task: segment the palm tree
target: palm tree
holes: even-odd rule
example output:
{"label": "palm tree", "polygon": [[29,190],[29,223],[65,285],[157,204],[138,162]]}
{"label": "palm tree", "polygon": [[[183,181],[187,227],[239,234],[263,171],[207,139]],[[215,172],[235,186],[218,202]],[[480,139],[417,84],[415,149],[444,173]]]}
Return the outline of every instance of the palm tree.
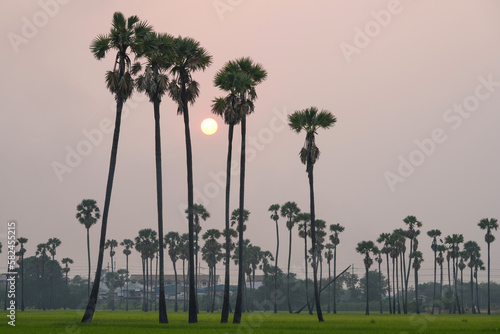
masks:
{"label": "palm tree", "polygon": [[438,255],[437,259],[437,263],[440,267],[440,286],[439,301],[440,299],[439,306],[439,314],[441,314],[442,305],[443,287],[443,265],[444,259],[443,254],[447,249],[445,245],[441,244],[440,243],[437,247]]}
{"label": "palm tree", "polygon": [[110,249],[111,268],[111,272],[114,272],[114,261],[113,259],[116,252],[115,253],[114,248],[118,247],[118,244],[116,240],[114,239],[108,239],[105,244],[105,249]]}
{"label": "palm tree", "polygon": [[402,268],[407,272],[405,272],[405,277],[404,286],[405,290],[404,303],[403,302],[404,308],[404,313],[407,314],[408,308],[407,310],[408,300],[408,282],[411,269],[412,255],[415,250],[413,245],[414,241],[418,246],[416,239],[420,232],[416,228],[422,226],[422,223],[414,216],[408,216],[403,219],[403,222],[409,227],[404,236],[410,240],[410,247],[408,264],[407,271],[406,268]]}
{"label": "palm tree", "polygon": [[289,231],[289,250],[288,259],[287,282],[287,300],[289,313],[292,313],[292,310],[290,298],[290,267],[291,261],[292,239],[292,230],[295,223],[295,219],[300,210],[295,202],[288,201],[281,206],[281,216],[287,219],[286,225]]}
{"label": "palm tree", "polygon": [[123,253],[126,257],[126,289],[127,293],[126,298],[126,311],[128,311],[128,307],[129,291],[128,286],[129,288],[129,265],[128,267],[129,262],[129,258],[128,258],[131,253],[131,249],[135,248],[134,247],[134,242],[129,239],[125,239],[119,244],[124,247]]}
{"label": "palm tree", "polygon": [[418,271],[420,268],[423,261],[423,254],[419,251],[414,251],[412,255],[414,261],[413,265],[415,277],[415,290],[416,310],[416,314],[420,314],[419,300],[418,287]]}
{"label": "palm tree", "polygon": [[[24,244],[28,243],[28,238],[19,237],[17,240],[20,245],[19,255],[21,256],[21,311],[25,312],[24,311],[25,309],[24,300],[24,255],[26,251],[25,247],[24,249]],[[1,249],[1,242],[0,244],[0,251]]]}
{"label": "palm tree", "polygon": [[369,315],[369,269],[373,263],[373,261],[370,256],[370,253],[374,253],[378,250],[377,248],[372,241],[362,241],[357,244],[356,251],[357,252],[365,256],[364,258],[364,262],[366,273],[366,310],[365,315]]}
{"label": "palm tree", "polygon": [[[215,75],[214,83],[216,87],[223,87],[231,92],[226,98],[219,97],[213,100],[212,109],[212,113],[217,115],[223,117],[224,123],[228,124],[229,128],[228,133],[228,150],[226,164],[226,178],[225,201],[225,230],[229,230],[230,214],[230,194],[232,151],[232,146],[234,130],[234,126],[239,123],[240,119],[239,114],[239,101],[234,88],[231,84],[231,78],[228,78],[228,73],[220,71]],[[229,234],[225,234],[225,270],[224,293],[221,317],[221,323],[227,323],[229,315],[229,299],[230,277],[230,244],[231,242]]]}
{"label": "palm tree", "polygon": [[487,271],[488,269],[488,314],[491,314],[490,303],[490,245],[495,239],[496,238],[492,235],[491,230],[497,230],[499,226],[498,223],[497,219],[493,218],[489,219],[485,218],[480,220],[478,224],[481,230],[486,230],[485,240],[487,244],[488,250]]}
{"label": "palm tree", "polygon": [[[344,227],[337,223],[338,224],[334,224],[330,225],[330,231],[334,233],[330,236],[330,240],[332,243],[334,247],[333,256],[333,276],[335,279],[336,275],[336,266],[337,250],[337,246],[338,246],[340,242],[339,235],[341,233],[345,230],[345,227]],[[336,280],[333,284],[333,313],[336,314],[336,288],[337,284]]]}
{"label": "palm tree", "polygon": [[[210,216],[209,212],[205,208],[202,204],[196,204],[196,202],[193,206],[194,231],[195,235],[194,234],[195,255],[195,283],[198,288],[198,275],[200,270],[198,258],[199,252],[199,234],[201,231],[200,217],[205,222]],[[188,209],[186,209],[185,213],[188,213]],[[198,304],[198,298],[197,300],[197,306]]]}
{"label": "palm tree", "polygon": [[454,234],[445,238],[445,243],[449,245],[449,256],[452,261],[453,267],[454,292],[456,302],[456,306],[454,308],[454,312],[456,307],[458,307],[459,314],[461,313],[460,302],[459,304],[457,285],[457,271],[458,267],[459,249],[459,244],[463,243],[464,239],[462,234]]}
{"label": "palm tree", "polygon": [[[393,309],[393,314],[397,313],[396,312],[396,303],[397,305],[397,310],[398,314],[402,314],[401,313],[399,290],[399,285],[398,258],[401,262],[401,258],[403,258],[403,252],[405,239],[404,234],[403,236],[399,230],[394,230],[390,237],[390,243],[392,247],[391,252],[391,256],[393,263],[393,294],[394,298]],[[403,282],[401,279],[401,284],[403,287]]]}
{"label": "palm tree", "polygon": [[479,293],[478,274],[478,270],[485,270],[484,263],[479,257],[477,260],[476,258],[474,269],[474,276],[476,283],[476,307],[479,314],[481,314],[480,308],[479,305]]}
{"label": "palm tree", "polygon": [[194,103],[199,94],[199,86],[197,82],[193,80],[192,73],[199,70],[204,70],[212,63],[212,58],[204,48],[198,42],[191,38],[177,37],[174,41],[171,58],[172,65],[171,72],[173,79],[170,83],[168,88],[170,97],[178,104],[177,113],[183,115],[185,132],[187,176],[188,200],[188,219],[189,249],[190,253],[188,262],[189,270],[189,323],[197,323],[197,301],[195,281],[195,272],[194,251],[198,252],[194,247],[193,190],[192,150],[190,133],[188,103]]}
{"label": "palm tree", "polygon": [[438,247],[437,241],[437,237],[441,236],[441,231],[437,229],[434,229],[427,232],[427,235],[433,239],[431,246],[432,251],[433,249],[434,255],[434,276],[433,297],[433,301],[432,310],[431,314],[434,314],[435,303],[436,297],[436,279],[437,259],[437,245]]}
{"label": "palm tree", "polygon": [[177,297],[178,291],[177,293],[178,280],[177,275],[176,262],[179,258],[179,252],[180,236],[178,232],[172,231],[165,235],[164,240],[167,247],[168,245],[168,253],[173,265],[175,281],[175,297],[174,312],[178,312],[178,302]]}
{"label": "palm tree", "polygon": [[103,59],[108,51],[112,50],[116,51],[115,61],[113,70],[106,73],[106,86],[115,97],[116,103],[116,115],[108,176],[103,214],[99,247],[99,254],[94,283],[82,322],[91,323],[95,310],[99,289],[104,253],[104,246],[106,239],[107,222],[115,170],[123,105],[126,100],[132,95],[134,84],[130,72],[131,62],[129,56],[129,48],[134,52],[138,41],[151,31],[151,27],[145,22],[141,22],[137,16],[132,16],[127,19],[119,12],[115,12],[113,16],[112,27],[109,34],[102,34],[97,36],[91,43],[91,51],[95,58],[99,60]]}
{"label": "palm tree", "polygon": [[[329,243],[325,245],[325,249],[326,247],[327,251],[325,251],[324,256],[327,261],[328,267],[328,282],[332,281],[331,280],[331,261],[333,258],[333,254],[332,249],[334,249],[334,245],[330,243]],[[332,300],[331,285],[330,286],[328,292],[328,294],[327,313],[330,313],[331,301]]]}
{"label": "palm tree", "polygon": [[466,313],[465,312],[464,303],[463,282],[463,271],[466,267],[464,260],[466,261],[468,260],[468,256],[467,252],[463,251],[461,252],[460,253],[460,261],[458,267],[460,270],[461,275],[460,284],[461,290],[460,294],[461,296],[462,314]]}
{"label": "palm tree", "polygon": [[[213,312],[214,310],[215,299],[216,291],[216,263],[220,260],[221,256],[221,252],[222,246],[217,240],[221,237],[221,232],[216,229],[209,229],[202,236],[203,240],[206,240],[205,244],[202,250],[204,253],[204,258],[208,265],[209,269],[209,276],[211,277],[213,289],[213,296],[209,293],[208,303],[208,307],[207,311]],[[209,281],[209,288],[210,286],[210,279]]]}
{"label": "palm tree", "polygon": [[150,289],[148,285],[149,278],[148,271],[148,259],[150,259],[158,249],[158,245],[157,232],[149,228],[145,229],[141,229],[139,232],[137,237],[135,237],[135,248],[141,255],[143,270],[143,282],[144,290],[143,307],[143,311],[148,311],[149,298],[148,293]]}
{"label": "palm tree", "polygon": [[182,260],[183,290],[183,312],[187,312],[186,297],[186,289],[185,268],[185,262],[189,257],[188,241],[188,237],[189,237],[187,233],[183,233],[185,234],[180,235],[180,240],[178,246],[179,255],[179,259]]}
{"label": "palm tree", "polygon": [[386,255],[387,277],[387,287],[388,293],[389,309],[391,315],[393,312],[391,300],[390,276],[389,258],[390,252],[391,254],[390,234],[388,233],[381,233],[378,239],[377,240],[378,243],[383,243],[383,247],[381,249],[381,253]]}
{"label": "palm tree", "polygon": [[[310,193],[310,203],[311,229],[313,253],[313,263],[316,263],[316,255],[315,253],[316,241],[315,211],[314,196],[313,168],[320,154],[319,148],[315,145],[315,136],[316,132],[319,128],[328,129],[336,123],[336,118],[330,112],[323,110],[320,113],[316,107],[312,107],[307,109],[296,111],[291,115],[288,116],[290,128],[299,134],[303,129],[306,133],[306,137],[304,145],[300,152],[300,156],[301,162],[307,166],[306,170],[308,174]],[[317,270],[313,267],[314,291],[318,319],[320,322],[324,321],[322,316],[317,277]]]}
{"label": "palm tree", "polygon": [[310,224],[310,214],[301,212],[296,215],[295,219],[297,223],[299,223],[298,227],[299,233],[299,237],[304,238],[304,244],[305,278],[305,282],[306,298],[309,314],[313,315],[312,314],[312,308],[309,302],[308,278],[308,268],[307,261],[308,263],[307,246],[307,242],[308,232],[307,225]]}
{"label": "palm tree", "polygon": [[378,249],[374,250],[374,255],[377,255],[376,260],[378,264],[378,277],[379,275],[378,284],[378,288],[380,292],[379,299],[379,306],[381,315],[383,313],[382,298],[382,281],[381,264],[383,261],[381,255],[382,252],[377,248]]}
{"label": "palm tree", "polygon": [[[257,97],[255,89],[256,85],[265,80],[267,76],[267,72],[263,69],[262,65],[254,63],[250,58],[241,58],[227,62],[219,72],[222,75],[216,75],[215,80],[215,85],[224,90],[231,92],[232,96],[230,99],[237,104],[238,116],[241,122],[241,139],[240,172],[239,210],[240,210],[239,224],[243,225],[244,203],[244,194],[246,143],[246,117],[255,110],[253,102]],[[238,272],[238,288],[233,323],[240,323],[242,308],[244,275],[243,268],[239,267]],[[242,263],[243,253],[243,248],[239,248],[240,263]],[[239,243],[243,244],[243,232],[239,236]]]}
{"label": "palm tree", "polygon": [[53,282],[54,274],[53,270],[56,252],[56,248],[60,246],[62,241],[57,238],[49,238],[48,242],[47,243],[48,250],[51,255],[52,259],[52,261],[50,264],[50,272],[49,276],[50,280],[50,291],[49,308],[53,308],[54,307],[53,302]]}
{"label": "palm tree", "polygon": [[275,270],[274,291],[274,313],[277,313],[277,275],[278,263],[279,243],[279,239],[278,218],[279,220],[278,210],[280,209],[280,205],[278,204],[274,204],[269,207],[268,211],[272,213],[271,214],[270,218],[275,222],[276,230],[277,243],[276,245],[275,266]]}
{"label": "palm tree", "polygon": [[39,289],[39,304],[41,304],[41,308],[45,311],[45,301],[43,296],[43,292],[45,289],[44,285],[45,269],[45,263],[46,263],[48,259],[47,252],[49,250],[49,246],[45,243],[37,244],[37,248],[36,255],[40,257],[40,261],[42,265],[41,273],[41,277]]}
{"label": "palm tree", "polygon": [[[63,258],[61,262],[66,266],[63,269],[64,274],[65,272],[65,279],[66,285],[65,283],[66,290],[66,294],[69,294],[68,285],[68,274],[70,270],[69,265],[69,264],[73,264],[75,262],[70,258]],[[66,298],[65,300],[64,309],[66,309]]]}
{"label": "palm tree", "polygon": [[464,251],[466,254],[466,258],[470,259],[467,265],[470,269],[470,283],[471,297],[472,313],[475,314],[476,312],[474,299],[473,278],[473,269],[475,265],[476,260],[479,259],[480,255],[480,248],[478,244],[474,241],[469,241],[464,243]]}
{"label": "palm tree", "polygon": [[90,282],[91,268],[90,247],[89,230],[92,225],[96,224],[100,217],[100,210],[96,203],[96,201],[92,199],[84,199],[81,203],[77,205],[77,211],[76,218],[80,223],[84,225],[87,231],[87,243],[88,265],[88,294],[90,297]]}
{"label": "palm tree", "polygon": [[[167,71],[171,64],[170,55],[173,43],[173,37],[167,34],[159,34],[152,32],[141,41],[139,49],[139,56],[145,57],[147,61],[144,72],[136,80],[136,84],[138,91],[146,93],[153,104],[155,125],[155,148],[157,203],[158,227],[158,235],[163,235],[163,210],[162,187],[161,139],[160,124],[160,103],[168,88],[168,78],[165,72]],[[159,292],[159,323],[168,323],[165,298],[164,281],[164,250],[163,239],[159,237],[159,269],[160,273]],[[142,67],[140,63],[134,64],[134,72],[138,72]]]}

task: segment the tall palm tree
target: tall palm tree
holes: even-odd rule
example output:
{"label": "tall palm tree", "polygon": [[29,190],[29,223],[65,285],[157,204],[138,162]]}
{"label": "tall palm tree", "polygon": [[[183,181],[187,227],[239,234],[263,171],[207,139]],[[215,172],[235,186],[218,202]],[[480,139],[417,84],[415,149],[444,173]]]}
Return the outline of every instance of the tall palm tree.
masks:
{"label": "tall palm tree", "polygon": [[434,275],[433,296],[433,302],[431,314],[434,314],[435,305],[436,297],[436,279],[437,259],[437,245],[438,247],[437,241],[437,237],[441,236],[441,231],[437,229],[434,229],[427,232],[427,235],[433,239],[432,241],[431,248],[433,250],[434,254]]}
{"label": "tall palm tree", "polygon": [[423,254],[419,251],[414,251],[412,255],[412,256],[414,260],[413,264],[415,279],[415,292],[416,310],[416,314],[420,314],[419,298],[418,289],[418,271],[420,268],[423,261]]}
{"label": "tall palm tree", "polygon": [[[266,79],[267,73],[261,65],[254,63],[252,59],[248,58],[240,58],[226,63],[216,76],[214,82],[217,87],[230,92],[230,100],[232,100],[238,111],[238,117],[241,122],[241,139],[240,172],[240,181],[239,204],[240,213],[239,224],[243,224],[244,204],[244,194],[246,143],[246,117],[255,110],[253,102],[257,97],[255,86]],[[238,268],[238,289],[234,314],[233,323],[240,323],[242,308],[244,275],[243,268]],[[240,263],[243,257],[243,248],[239,247]],[[243,234],[239,234],[239,243],[243,244]]]}
{"label": "tall palm tree", "polygon": [[[337,247],[340,243],[339,234],[343,232],[346,228],[344,227],[337,223],[338,224],[331,224],[330,226],[330,230],[334,234],[330,235],[330,240],[334,247],[333,256],[333,276],[335,279],[336,275],[336,271],[337,263],[336,265],[337,253]],[[333,313],[336,314],[336,288],[337,284],[336,280],[333,284]]]}
{"label": "tall palm tree", "polygon": [[[27,250],[23,247],[28,241],[28,239],[23,237],[19,237],[17,240],[20,245],[19,256],[20,254],[21,260],[21,311],[25,312],[24,311],[25,309],[24,300],[24,255],[26,251]],[[1,243],[0,245],[0,250],[1,248]]]}
{"label": "tall palm tree", "polygon": [[437,259],[437,263],[440,267],[440,280],[439,305],[439,314],[441,314],[442,307],[443,287],[443,266],[444,258],[443,254],[447,249],[445,245],[441,244],[440,243],[437,247],[438,255]]}
{"label": "tall palm tree", "polygon": [[297,223],[299,223],[298,227],[299,233],[299,237],[304,238],[304,250],[305,272],[305,286],[306,298],[309,314],[313,315],[312,314],[312,308],[309,302],[308,278],[308,268],[307,261],[308,263],[307,246],[308,231],[307,227],[310,223],[310,214],[301,212],[296,215],[295,219]]}
{"label": "tall palm tree", "polygon": [[408,311],[407,307],[408,303],[408,282],[411,269],[412,255],[415,250],[413,245],[416,240],[417,235],[418,237],[419,231],[415,229],[422,226],[422,222],[418,221],[416,217],[411,215],[404,218],[403,222],[407,225],[408,229],[405,233],[405,237],[409,239],[410,241],[409,255],[407,271],[406,272],[406,268],[402,268],[405,270],[404,291],[405,289],[404,301],[403,306],[404,304],[404,312],[406,315]]}
{"label": "tall palm tree", "polygon": [[289,246],[288,259],[287,282],[287,301],[289,313],[293,313],[290,299],[290,267],[291,261],[292,239],[292,230],[295,223],[295,219],[300,210],[295,202],[288,201],[281,206],[281,216],[287,219],[286,225],[289,231]]}
{"label": "tall palm tree", "polygon": [[[66,266],[63,269],[64,274],[65,272],[65,284],[66,294],[69,294],[68,285],[68,274],[70,270],[69,265],[69,264],[73,264],[75,262],[70,258],[63,258],[61,262]],[[65,300],[64,309],[66,309],[66,298]]]}
{"label": "tall palm tree", "polygon": [[393,312],[391,298],[390,277],[390,275],[389,256],[391,252],[390,235],[389,233],[381,233],[378,238],[377,241],[379,243],[383,243],[383,247],[381,249],[381,253],[386,255],[387,277],[387,287],[388,293],[389,309],[391,315]]}
{"label": "tall palm tree", "polygon": [[192,75],[195,71],[204,70],[212,63],[212,56],[201,46],[199,42],[191,38],[184,38],[179,36],[174,40],[171,57],[171,73],[174,79],[170,82],[168,90],[169,95],[178,106],[177,113],[183,115],[185,134],[188,196],[188,217],[189,251],[190,251],[188,264],[189,268],[189,323],[197,323],[197,305],[195,279],[195,271],[194,252],[198,250],[194,248],[194,242],[193,189],[192,150],[189,122],[189,116],[188,103],[194,103],[199,94],[199,86],[197,82],[193,80]]}
{"label": "tall palm tree", "polygon": [[[288,116],[290,128],[299,134],[303,129],[306,133],[306,137],[304,145],[300,152],[300,156],[301,162],[307,166],[306,169],[309,181],[310,197],[311,232],[312,237],[313,257],[313,263],[316,263],[316,256],[315,252],[316,242],[315,209],[314,194],[313,168],[320,154],[319,148],[315,145],[315,134],[318,129],[327,129],[331,127],[336,123],[336,119],[330,112],[323,110],[319,112],[315,106],[310,108],[294,112],[293,114]],[[317,270],[313,267],[314,289],[317,315],[320,322],[324,321],[321,310],[320,299],[317,278]]]}
{"label": "tall palm tree", "polygon": [[87,233],[87,244],[88,266],[88,294],[90,297],[90,283],[91,269],[90,246],[90,242],[89,231],[91,226],[97,223],[101,216],[99,207],[97,205],[95,200],[91,199],[84,199],[81,203],[77,205],[77,211],[76,218],[79,222],[85,226]]}
{"label": "tall palm tree", "polygon": [[280,209],[280,205],[278,204],[274,204],[270,206],[268,210],[271,214],[270,218],[275,222],[276,230],[276,234],[277,240],[275,258],[275,269],[274,290],[274,313],[277,313],[277,280],[278,282],[277,275],[278,264],[279,244],[279,234],[278,223],[279,217],[278,210]]}
{"label": "tall palm tree", "polygon": [[[331,262],[333,258],[333,254],[332,250],[334,249],[334,245],[330,243],[329,243],[325,245],[325,249],[326,247],[327,251],[325,251],[324,256],[327,261],[328,267],[328,282],[332,281],[331,280]],[[328,294],[327,313],[330,313],[332,296],[331,289],[331,284],[329,287]]]}
{"label": "tall palm tree", "polygon": [[493,230],[497,230],[499,226],[498,223],[497,219],[493,218],[489,219],[485,218],[480,220],[478,224],[481,230],[486,230],[485,240],[487,244],[488,252],[487,268],[488,272],[488,314],[491,314],[490,303],[490,245],[495,239],[491,232]]}
{"label": "tall palm tree", "polygon": [[111,272],[114,272],[114,255],[117,253],[113,250],[117,247],[118,247],[118,242],[114,239],[108,239],[105,244],[105,249],[110,249],[111,268]]}
{"label": "tall palm tree", "polygon": [[50,291],[49,308],[54,308],[53,301],[53,285],[54,273],[53,268],[54,270],[54,264],[55,260],[56,250],[61,244],[61,240],[57,238],[49,238],[48,243],[47,241],[48,250],[52,258],[52,262],[50,264],[50,271],[49,275],[50,283]]}
{"label": "tall palm tree", "polygon": [[[153,105],[155,125],[155,156],[156,178],[157,202],[158,228],[158,235],[163,236],[163,230],[162,166],[160,119],[160,103],[168,88],[168,77],[166,72],[171,65],[171,54],[174,38],[167,34],[158,34],[152,31],[140,41],[138,55],[144,57],[147,61],[145,65],[144,73],[138,76],[136,80],[136,85],[139,92],[146,92],[150,101]],[[160,273],[159,284],[159,323],[168,323],[165,298],[164,281],[164,242],[163,238],[159,238],[159,269]],[[133,68],[134,72],[139,72],[142,67],[140,63],[136,63]]]}
{"label": "tall palm tree", "polygon": [[119,244],[124,247],[123,252],[123,253],[126,257],[126,292],[127,290],[126,299],[126,311],[130,310],[129,309],[129,303],[128,305],[129,297],[129,258],[128,258],[131,253],[131,249],[135,248],[134,247],[134,242],[129,239],[125,239]]}
{"label": "tall palm tree", "polygon": [[365,315],[369,315],[369,269],[373,263],[373,261],[371,257],[370,258],[370,253],[376,252],[377,248],[372,241],[362,241],[357,244],[356,251],[357,252],[365,256],[364,258],[364,262],[366,273],[366,310]]}
{"label": "tall palm tree", "polygon": [[168,253],[173,265],[175,282],[175,297],[174,312],[178,312],[178,303],[177,296],[178,292],[177,289],[178,283],[176,263],[179,258],[180,252],[179,253],[180,236],[178,232],[171,231],[165,235],[164,240],[167,247],[168,245]]}
{"label": "tall palm tree", "polygon": [[[231,175],[232,153],[232,146],[234,131],[234,126],[240,122],[240,102],[236,90],[228,73],[220,71],[216,74],[214,81],[214,85],[230,92],[226,98],[220,97],[213,100],[212,109],[212,113],[222,117],[225,124],[229,125],[228,134],[228,149],[226,163],[226,178],[225,201],[225,230],[229,230],[230,214],[230,191]],[[224,290],[223,303],[221,317],[221,323],[227,323],[229,315],[229,302],[230,280],[230,246],[231,242],[229,234],[225,234],[225,271]]]}
{"label": "tall palm tree", "polygon": [[106,86],[115,97],[116,103],[116,115],[108,176],[107,182],[99,248],[99,254],[94,283],[82,322],[91,323],[95,310],[100,283],[106,237],[107,223],[117,156],[121,120],[123,105],[128,98],[132,95],[134,84],[130,73],[131,63],[129,56],[129,50],[135,51],[137,45],[136,41],[142,38],[151,31],[151,27],[145,22],[141,22],[137,16],[132,16],[127,19],[119,12],[115,12],[113,16],[112,26],[109,33],[98,35],[92,42],[90,47],[91,51],[95,58],[99,60],[103,59],[108,51],[112,50],[116,51],[115,60],[113,70],[106,73]]}
{"label": "tall palm tree", "polygon": [[466,257],[470,261],[466,264],[470,269],[470,291],[471,299],[472,313],[475,314],[476,312],[474,298],[473,271],[475,264],[476,260],[480,258],[480,248],[476,241],[468,241],[464,243],[464,252],[466,253]]}

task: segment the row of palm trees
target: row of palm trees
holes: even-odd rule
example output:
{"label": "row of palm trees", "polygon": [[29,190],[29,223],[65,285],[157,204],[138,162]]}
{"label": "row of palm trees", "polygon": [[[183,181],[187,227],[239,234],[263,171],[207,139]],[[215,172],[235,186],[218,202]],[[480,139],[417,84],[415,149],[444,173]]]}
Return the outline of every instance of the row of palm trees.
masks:
{"label": "row of palm trees", "polygon": [[[382,233],[376,241],[382,245],[380,249],[371,241],[362,241],[357,244],[356,251],[364,256],[364,262],[367,280],[370,266],[374,263],[370,255],[374,256],[379,265],[379,276],[381,272],[382,254],[386,254],[387,274],[387,291],[389,299],[389,309],[391,314],[401,313],[401,305],[404,313],[408,314],[408,283],[411,270],[413,267],[415,292],[416,312],[420,314],[420,306],[418,288],[418,272],[424,259],[422,253],[418,250],[421,222],[414,216],[407,216],[403,221],[408,229],[397,229],[390,233]],[[434,254],[434,279],[432,309],[434,315],[436,305],[441,313],[444,298],[448,297],[450,304],[449,312],[464,314],[463,285],[463,270],[468,266],[470,270],[470,286],[472,313],[479,313],[477,272],[484,269],[484,264],[480,257],[480,248],[476,241],[468,241],[464,243],[464,238],[462,234],[447,235],[444,239],[438,239],[442,234],[440,230],[434,229],[427,232],[428,237],[432,238],[431,248]],[[477,224],[481,229],[486,231],[485,240],[488,246],[488,314],[491,314],[490,291],[490,245],[495,239],[491,232],[498,229],[498,221],[494,218],[484,218]],[[448,293],[446,297],[443,293],[443,264],[446,257],[448,272]],[[437,296],[437,268],[439,264],[440,270],[439,294]],[[368,288],[367,284],[366,299],[366,314],[369,315]],[[392,261],[392,299],[390,280],[391,274],[389,256]],[[458,293],[458,273],[460,269],[460,276],[461,294]],[[474,298],[474,290],[473,283],[476,278],[476,298]],[[410,242],[408,253],[406,246],[407,238]],[[382,312],[382,303],[379,310]],[[452,267],[450,272],[450,261]],[[401,289],[398,287],[401,282]]]}

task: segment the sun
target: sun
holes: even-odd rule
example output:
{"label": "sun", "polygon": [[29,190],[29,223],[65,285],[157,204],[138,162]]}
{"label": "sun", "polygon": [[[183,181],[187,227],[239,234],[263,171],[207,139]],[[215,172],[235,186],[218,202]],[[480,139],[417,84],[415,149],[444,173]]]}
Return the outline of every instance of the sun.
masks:
{"label": "sun", "polygon": [[201,129],[203,133],[207,135],[211,135],[215,133],[216,132],[218,128],[218,124],[217,123],[214,119],[210,118],[207,118],[203,120],[201,124]]}

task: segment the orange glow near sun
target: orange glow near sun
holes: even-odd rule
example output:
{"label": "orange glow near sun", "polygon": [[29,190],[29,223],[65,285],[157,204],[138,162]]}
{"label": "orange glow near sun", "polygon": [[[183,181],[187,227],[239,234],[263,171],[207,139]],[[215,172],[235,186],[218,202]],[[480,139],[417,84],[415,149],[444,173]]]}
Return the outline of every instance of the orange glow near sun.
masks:
{"label": "orange glow near sun", "polygon": [[218,128],[218,124],[217,123],[214,119],[210,118],[207,118],[203,120],[201,124],[201,129],[203,133],[207,135],[211,135],[215,133],[216,132]]}

